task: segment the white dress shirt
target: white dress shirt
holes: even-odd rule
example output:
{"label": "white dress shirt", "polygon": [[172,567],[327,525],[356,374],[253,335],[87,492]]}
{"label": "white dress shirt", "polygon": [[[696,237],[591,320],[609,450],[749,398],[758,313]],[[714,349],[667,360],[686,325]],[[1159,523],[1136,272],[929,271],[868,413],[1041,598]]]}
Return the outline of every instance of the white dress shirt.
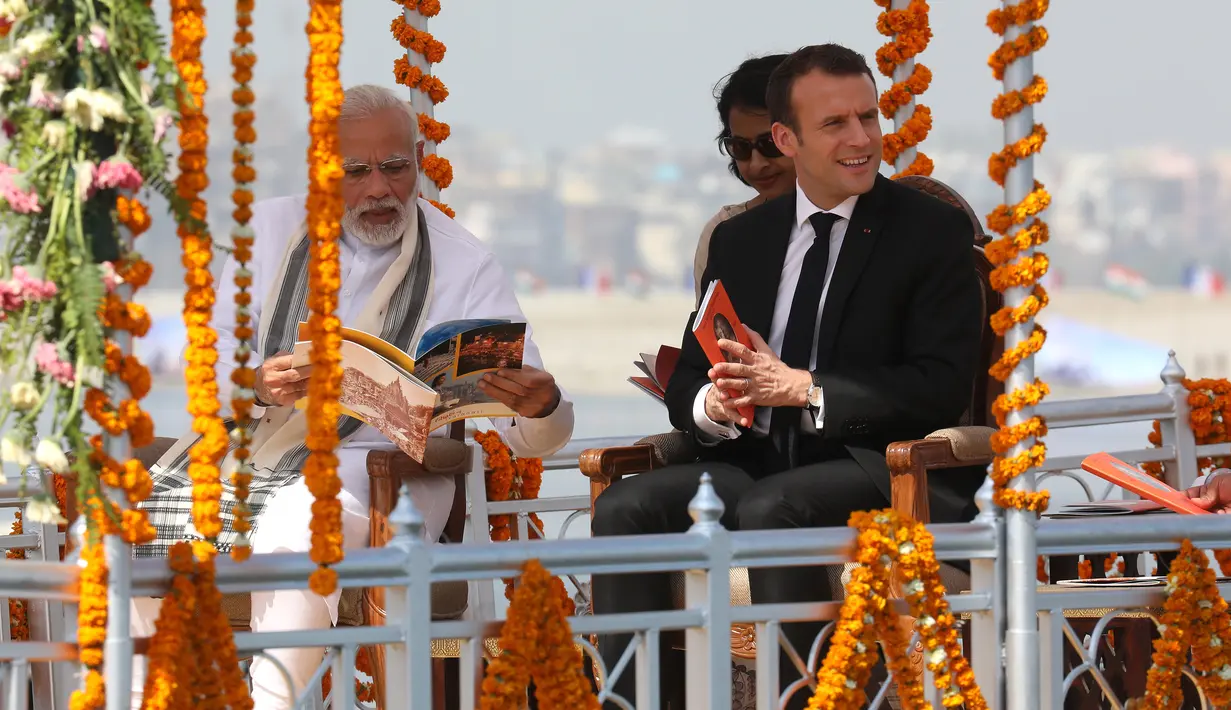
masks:
{"label": "white dress shirt", "polygon": [[[505,318],[517,322],[526,320],[506,275],[487,246],[422,198],[417,202],[425,215],[428,234],[419,236],[430,238],[434,272],[432,299],[422,327],[426,330],[442,322],[466,318]],[[254,322],[259,322],[271,281],[277,277],[283,255],[306,215],[304,195],[271,199],[254,204],[251,225],[255,235],[252,262],[251,311]],[[345,233],[340,248],[341,282],[336,313],[345,327],[354,323],[380,280],[399,254],[400,246],[372,247]],[[493,427],[501,432],[515,455],[526,457],[547,456],[561,449],[571,438],[574,423],[573,406],[562,390],[560,404],[551,415],[541,418],[493,418]],[[228,409],[236,341],[234,334],[235,261],[228,257],[217,287],[218,379],[224,409]],[[365,471],[368,450],[393,447],[386,437],[375,429],[364,425],[338,449],[339,467]],[[544,370],[540,352],[531,338],[532,330],[528,324],[523,363]],[[445,435],[448,428],[443,426],[432,435]]]}
{"label": "white dress shirt", "polygon": [[[829,211],[817,207],[796,183],[796,219],[792,226],[780,279],[769,333],[766,342],[775,354],[780,354],[790,313],[804,258],[817,236],[809,218],[816,213],[829,212],[838,216],[831,228],[828,237],[830,244],[824,284],[814,328],[813,347],[808,370],[814,370],[816,366],[816,341],[819,336],[820,321],[831,279],[858,196],[852,196]],[[713,384],[709,383],[701,388],[694,403],[694,419],[697,424],[700,442],[712,444],[724,439],[733,439],[742,434],[733,423],[716,423],[705,412],[705,399]],[[765,407],[756,407],[752,430],[762,436],[768,433],[772,409]],[[823,392],[814,422],[817,432],[823,428],[824,403]],[[805,407],[804,416],[809,412]]]}

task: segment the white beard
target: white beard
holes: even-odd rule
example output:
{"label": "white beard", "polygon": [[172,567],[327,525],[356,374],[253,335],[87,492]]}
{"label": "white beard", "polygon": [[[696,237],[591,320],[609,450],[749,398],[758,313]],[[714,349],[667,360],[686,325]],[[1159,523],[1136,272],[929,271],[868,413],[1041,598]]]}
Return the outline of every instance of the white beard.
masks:
{"label": "white beard", "polygon": [[[403,237],[409,220],[414,218],[416,201],[413,196],[406,204],[397,202],[392,196],[383,199],[369,202],[354,208],[346,208],[341,223],[343,230],[368,246],[383,247],[396,243]],[[362,215],[372,209],[398,209],[397,217],[388,224],[371,225],[362,220]]]}

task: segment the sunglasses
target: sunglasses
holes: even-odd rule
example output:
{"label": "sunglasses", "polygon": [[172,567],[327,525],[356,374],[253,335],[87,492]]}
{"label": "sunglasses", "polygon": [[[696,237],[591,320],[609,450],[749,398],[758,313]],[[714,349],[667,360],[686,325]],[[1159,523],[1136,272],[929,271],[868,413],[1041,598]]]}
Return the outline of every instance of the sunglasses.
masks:
{"label": "sunglasses", "polygon": [[774,142],[770,133],[763,133],[754,140],[749,140],[745,138],[730,136],[722,139],[721,146],[726,154],[738,161],[745,161],[750,159],[754,149],[767,159],[778,158],[783,155]]}

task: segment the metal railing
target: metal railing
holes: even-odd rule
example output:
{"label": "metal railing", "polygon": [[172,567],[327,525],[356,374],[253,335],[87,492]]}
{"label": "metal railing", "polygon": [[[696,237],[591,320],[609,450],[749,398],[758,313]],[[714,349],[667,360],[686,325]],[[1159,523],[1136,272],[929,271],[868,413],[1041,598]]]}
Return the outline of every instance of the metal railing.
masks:
{"label": "metal railing", "polygon": [[[591,661],[605,698],[620,707],[657,708],[659,641],[664,633],[684,632],[689,707],[731,707],[730,624],[752,624],[757,634],[755,708],[779,707],[777,639],[782,623],[835,617],[839,603],[731,606],[729,569],[739,567],[842,564],[848,560],[854,532],[844,528],[730,533],[717,524],[722,504],[704,483],[691,509],[696,523],[687,534],[618,538],[515,541],[492,545],[474,524],[462,544],[430,545],[421,541],[422,520],[404,492],[391,519],[397,535],[387,548],[351,551],[337,569],[342,587],[387,587],[386,625],[296,632],[237,633],[236,644],[244,654],[289,647],[324,647],[323,664],[306,688],[295,689],[303,707],[353,708],[353,685],[338,680],[352,675],[357,648],[378,643],[387,647],[389,707],[432,707],[432,642],[447,640],[460,649],[460,707],[475,707],[484,658],[497,651],[500,620],[480,609],[465,620],[432,621],[430,585],[445,581],[466,581],[490,594],[494,580],[515,575],[525,559],[537,558],[554,574],[582,578],[595,574],[677,570],[685,576],[685,603],[682,609],[645,614],[578,616],[570,619],[580,647]],[[0,610],[0,694],[5,710],[25,710],[31,693],[37,710],[62,710],[75,679],[75,564],[57,561],[63,538],[51,525],[16,536],[0,536],[0,547],[25,549],[34,560],[0,560],[0,599],[26,599],[43,621],[31,624],[31,641],[10,641],[6,604]],[[1128,608],[1147,619],[1162,602],[1163,587],[1137,589],[1049,589],[1034,596],[1032,614],[1039,618],[1040,690],[1043,707],[1062,708],[1064,695],[1077,682],[1092,682],[1110,696],[1113,688],[1094,657],[1101,634]],[[1113,453],[1129,461],[1162,461],[1171,485],[1182,486],[1194,480],[1197,456],[1231,453],[1231,446],[1197,447],[1189,429],[1184,374],[1172,356],[1162,372],[1163,390],[1156,394],[1045,403],[1038,408],[1052,429],[1160,419],[1165,446]],[[938,558],[971,561],[970,589],[950,594],[950,606],[969,620],[972,649],[1004,649],[1006,613],[1020,601],[1005,585],[1007,545],[1002,512],[991,508],[984,489],[979,519],[969,524],[932,526]],[[1206,548],[1231,548],[1231,531],[1222,519],[1150,516],[1131,519],[1041,521],[1029,531],[1043,555],[1151,552],[1175,549],[1183,536]],[[276,589],[305,589],[313,566],[305,555],[258,555],[241,565],[219,559],[217,579],[223,593]],[[490,505],[474,486],[483,476],[473,475],[469,497],[472,521],[503,512],[524,518],[531,511],[582,511],[589,508],[588,495]],[[1004,669],[1018,667],[1001,653],[971,652],[976,676],[993,708],[1006,708]],[[160,560],[137,560],[129,578],[132,596],[159,596],[169,587],[169,571]],[[588,641],[591,633],[631,632],[634,638],[620,662],[608,669]],[[544,463],[547,470],[574,468],[581,449],[632,444],[632,437],[575,441]],[[792,650],[801,693],[814,682],[825,630],[810,649]],[[1080,637],[1067,616],[1085,609],[1106,612],[1087,639]],[[613,680],[635,667],[638,687],[634,699],[610,696]],[[1057,473],[1079,465],[1080,456],[1051,459],[1037,473]],[[1086,659],[1066,674],[1061,652],[1065,641]],[[109,684],[130,685],[124,664],[107,664]],[[315,686],[327,668],[333,669],[333,693],[324,699]],[[0,487],[0,506],[19,504],[15,482]],[[1109,698],[1110,707],[1121,707],[1121,698]]]}

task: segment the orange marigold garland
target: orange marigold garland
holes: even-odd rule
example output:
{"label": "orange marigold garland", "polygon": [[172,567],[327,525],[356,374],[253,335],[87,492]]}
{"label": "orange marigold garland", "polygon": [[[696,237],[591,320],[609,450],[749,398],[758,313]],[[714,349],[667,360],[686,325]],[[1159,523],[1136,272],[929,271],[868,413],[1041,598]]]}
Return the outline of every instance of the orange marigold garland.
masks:
{"label": "orange marigold garland", "polygon": [[251,551],[248,533],[251,529],[249,509],[247,505],[248,489],[253,473],[249,457],[251,411],[254,401],[255,371],[249,364],[255,334],[250,313],[252,274],[248,267],[252,254],[254,234],[248,224],[252,214],[253,195],[249,187],[256,179],[250,147],[256,140],[254,106],[255,98],[250,86],[256,57],[250,48],[253,38],[250,30],[255,0],[236,0],[236,17],[235,48],[232,53],[233,78],[235,85],[232,96],[235,107],[233,119],[236,146],[233,155],[233,177],[235,181],[232,241],[235,263],[235,337],[238,343],[235,353],[236,367],[230,376],[233,385],[231,407],[235,425],[230,433],[235,445],[235,469],[231,475],[236,503],[233,509],[234,527],[239,536],[230,553],[235,561],[247,560]]}
{"label": "orange marigold garland", "polygon": [[[29,631],[27,611],[29,602],[22,599],[10,598],[8,602],[10,626],[10,638],[14,641],[22,641],[29,640]],[[51,479],[53,483],[54,495],[58,508],[64,515],[68,515],[67,500],[67,481],[62,475],[52,474]],[[14,521],[11,526],[9,535],[22,535],[24,531],[22,510],[16,510],[14,514]],[[5,559],[26,559],[25,549],[9,548],[5,553]],[[65,556],[65,546],[59,545],[59,557],[62,561]],[[57,526],[59,532],[64,532],[68,526],[62,523]]]}
{"label": "orange marigold garland", "polygon": [[[1228,430],[1231,426],[1231,382],[1225,379],[1203,379],[1193,380],[1185,378],[1181,383],[1188,392],[1187,401],[1189,408],[1189,424],[1197,445],[1212,445],[1226,443],[1231,440]],[[1197,461],[1199,473],[1207,475],[1216,469],[1231,467],[1231,457],[1201,457]],[[1214,550],[1213,554],[1223,574],[1231,576],[1231,550]],[[1148,440],[1155,448],[1163,446],[1160,420],[1154,420]],[[1163,465],[1159,462],[1146,462],[1139,465],[1143,470],[1160,480],[1164,477]]]}
{"label": "orange marigold garland", "polygon": [[558,578],[552,576],[536,559],[525,562],[500,635],[501,653],[487,665],[479,703],[480,710],[519,710],[523,707],[529,682],[534,680],[537,705],[544,710],[599,709],[598,701],[582,671],[582,658],[567,620],[570,614],[560,601]]}
{"label": "orange marigold garland", "polygon": [[[537,500],[541,488],[543,467],[541,458],[516,458],[496,431],[474,433],[475,440],[485,452],[485,473],[486,493],[489,502],[503,502],[511,500]],[[513,515],[489,515],[490,537],[495,542],[510,541],[513,536],[512,523]],[[529,513],[528,535],[530,539],[541,539],[544,526],[537,514]],[[562,582],[558,580],[561,603],[569,616],[575,612],[575,605]],[[505,597],[511,600],[514,593],[515,579],[509,578],[505,580]]]}
{"label": "orange marigold garland", "polygon": [[103,647],[106,638],[108,571],[101,539],[88,541],[81,551],[80,564],[82,568],[78,580],[78,625],[77,636],[80,661],[85,669],[84,688],[74,691],[70,698],[70,710],[95,710],[103,707],[105,700],[105,687],[102,673]]}
{"label": "orange marigold garland", "polygon": [[[988,215],[988,228],[1002,236],[987,246],[986,255],[994,267],[990,280],[993,288],[1002,292],[1011,288],[1027,288],[1031,291],[1020,306],[1007,305],[991,316],[991,327],[1002,337],[1015,325],[1029,322],[1047,304],[1048,296],[1039,281],[1048,269],[1047,256],[1039,252],[1019,258],[1027,250],[1042,245],[1048,239],[1047,226],[1037,215],[1048,206],[1051,197],[1037,180],[1032,192],[1017,205],[1001,205]],[[1006,487],[1013,478],[1044,462],[1047,447],[1040,442],[1047,432],[1045,422],[1036,416],[1013,426],[1007,426],[1006,417],[1012,412],[1037,405],[1049,392],[1047,385],[1036,379],[1034,383],[1000,396],[994,401],[993,411],[1000,429],[992,441],[995,454],[991,474],[995,487],[994,501],[1000,506],[1042,512],[1048,505],[1049,497],[1046,491],[1014,491]],[[1008,170],[1019,160],[1039,152],[1046,136],[1041,126],[1037,126],[1031,136],[1005,148],[989,159],[989,175],[1003,188]],[[1027,0],[1007,10],[992,10],[986,24],[1002,37],[1009,26],[1041,20],[1048,7],[1048,0]],[[1039,351],[1045,340],[1045,331],[1035,323],[1031,336],[1014,347],[1006,350],[989,373],[1004,382],[1018,364]],[[1008,64],[1041,48],[1046,40],[1046,31],[1037,26],[1027,35],[1042,39],[1033,43],[1017,41],[1003,43],[989,59],[995,77],[1002,80]],[[993,103],[993,116],[1003,119],[1040,100],[1046,92],[1046,85],[1036,77],[1029,90],[1000,96]],[[1023,452],[1011,457],[1006,456],[1017,444],[1029,440],[1035,442]]]}
{"label": "orange marigold garland", "polygon": [[1214,706],[1223,707],[1231,702],[1231,617],[1228,613],[1228,604],[1219,591],[1214,573],[1209,567],[1205,553],[1195,548],[1189,540],[1183,540],[1178,558],[1172,562],[1167,580],[1167,597],[1159,627],[1160,637],[1154,641],[1153,664],[1147,675],[1144,705],[1152,710],[1175,710],[1182,706],[1181,677],[1182,669],[1191,650],[1191,665],[1197,673],[1197,681]]}
{"label": "orange marigold garland", "polygon": [[[152,417],[140,408],[140,401],[149,393],[152,383],[150,372],[135,355],[124,353],[117,343],[109,340],[105,346],[104,372],[124,385],[129,397],[115,404],[103,389],[93,388],[86,391],[84,409],[109,438],[128,434],[130,446],[135,449],[153,443],[154,429]],[[152,491],[152,480],[146,467],[134,457],[120,463],[107,454],[104,436],[90,437],[92,465],[98,466],[103,484],[123,492],[130,508],[122,510],[106,504],[108,515],[120,515],[118,531],[124,541],[130,544],[144,544],[154,539],[156,533],[146,511],[137,507]],[[111,332],[124,331],[136,339],[148,332],[149,320],[142,306],[121,298],[114,288],[122,283],[128,285],[130,297],[147,284],[152,274],[152,266],[130,247],[115,267],[105,263],[103,270],[107,292],[98,314],[101,324]],[[116,198],[115,213],[117,222],[135,239],[148,229],[151,220],[143,204],[134,197],[120,195]]]}
{"label": "orange marigold garland", "polygon": [[[1226,443],[1231,440],[1227,432],[1231,424],[1231,382],[1225,379],[1183,379],[1182,384],[1188,392],[1187,402],[1190,410],[1188,422],[1198,446]],[[1231,467],[1231,457],[1199,458],[1197,463],[1200,473],[1205,474],[1217,468]],[[1155,419],[1148,441],[1156,447],[1162,447],[1161,422]],[[1158,462],[1141,463],[1141,468],[1160,480],[1164,477],[1162,464]]]}
{"label": "orange marigold garland", "polygon": [[216,550],[210,542],[198,541],[193,543],[177,542],[169,551],[168,559],[173,575],[170,593],[163,599],[149,651],[149,668],[144,689],[143,710],[177,710],[190,708],[196,705],[223,707],[233,710],[252,710],[253,704],[241,670],[228,617],[223,611],[215,577]]}
{"label": "orange marigold garland", "polygon": [[[405,50],[421,55],[429,66],[443,60],[447,48],[426,30],[419,30],[407,23],[404,12],[391,21],[391,31],[395,39]],[[395,81],[412,89],[417,89],[427,96],[434,106],[447,99],[448,91],[441,81],[411,63],[406,55],[395,60],[394,67]],[[423,175],[432,180],[440,192],[447,189],[453,180],[452,168],[449,162],[434,153],[425,156],[421,167]],[[438,145],[448,139],[450,132],[449,124],[438,121],[424,113],[420,113],[418,120],[420,134],[425,141]],[[439,0],[394,0],[404,11],[417,12],[425,18],[433,17],[440,12]],[[455,217],[455,212],[447,205],[431,199],[432,204],[450,217]]]}
{"label": "orange marigold garland", "polygon": [[187,332],[185,379],[188,397],[188,412],[193,416],[193,431],[202,437],[190,450],[189,476],[193,483],[192,522],[197,534],[207,539],[215,539],[221,530],[220,501],[222,490],[219,465],[227,450],[228,434],[218,413],[221,409],[214,365],[217,361],[216,334],[210,324],[214,300],[213,279],[210,270],[212,259],[212,239],[205,224],[207,207],[202,195],[209,183],[207,172],[208,121],[203,109],[207,86],[201,61],[201,46],[206,34],[203,3],[199,0],[171,0],[172,34],[171,53],[186,87],[179,95],[179,174],[176,180],[177,194],[189,208],[190,218],[182,221],[177,230],[182,245],[186,287],[183,316]]}
{"label": "orange marigold garland", "polygon": [[216,584],[215,565],[216,551],[212,543],[198,541],[191,544],[196,564],[195,574],[196,636],[210,652],[193,660],[206,679],[206,692],[199,700],[205,702],[219,702],[218,706],[232,710],[252,710],[253,705],[245,678],[240,666],[228,615],[223,611],[221,595]]}
{"label": "orange marigold garland", "polygon": [[189,685],[183,681],[190,671],[182,665],[188,659],[194,627],[196,588],[192,580],[195,564],[190,545],[181,541],[172,546],[168,554],[168,563],[173,574],[170,592],[163,598],[148,652],[148,670],[143,690],[144,710],[168,710],[188,707]]}
{"label": "orange marigold garland", "polygon": [[[905,9],[889,9],[891,0],[875,0],[876,4],[885,9],[878,17],[877,28],[880,34],[893,38],[877,50],[876,57],[879,70],[892,80],[897,67],[914,58],[927,47],[931,37],[931,32],[928,19],[929,7],[926,0],[912,0]],[[883,160],[892,167],[904,151],[921,143],[930,132],[932,121],[930,109],[926,106],[917,104],[911,114],[899,129],[883,137]],[[904,81],[896,82],[881,94],[879,105],[882,115],[891,121],[899,111],[927,89],[933,76],[930,69],[916,61],[910,76]],[[915,157],[908,167],[893,177],[905,175],[931,175],[934,165],[932,160],[921,151],[917,151]]]}
{"label": "orange marigold garland", "polygon": [[312,0],[308,28],[310,59],[306,74],[308,103],[312,107],[310,124],[308,218],[308,233],[310,237],[308,323],[313,371],[309,386],[307,411],[309,456],[303,471],[306,483],[314,498],[310,558],[319,566],[310,578],[311,589],[323,597],[336,590],[337,574],[330,566],[343,560],[340,490],[335,449],[338,443],[337,426],[342,375],[340,361],[340,322],[336,314],[340,276],[339,237],[343,205],[338,191],[342,172],[337,133],[337,121],[343,97],[338,68],[343,37],[340,0]]}
{"label": "orange marigold garland", "polygon": [[[10,638],[14,641],[25,641],[30,639],[27,612],[28,602],[22,599],[9,598],[8,603],[10,631]],[[17,510],[9,534],[14,536],[23,534],[22,512]],[[21,549],[9,548],[5,554],[6,559],[26,559],[25,551]],[[59,510],[64,511],[63,504]]]}
{"label": "orange marigold garland", "polygon": [[926,527],[891,510],[853,513],[849,525],[859,531],[855,548],[855,562],[831,646],[818,673],[818,685],[808,707],[814,710],[852,710],[863,707],[867,699],[864,689],[877,658],[875,647],[878,633],[894,670],[903,707],[929,708],[918,680],[911,672],[903,645],[905,641],[889,603],[891,582],[903,580],[903,593],[925,648],[925,659],[937,689],[944,691],[944,707],[964,706],[968,710],[984,710],[988,707],[976,683],[972,669],[962,653],[957,623],[949,608],[933,550],[933,539]]}
{"label": "orange marigold garland", "polygon": [[[360,703],[374,703],[376,696],[372,682],[366,682],[356,675],[354,682],[354,699]],[[355,669],[357,673],[361,673],[371,677],[373,669],[369,647],[359,647],[356,652],[355,659]],[[321,688],[323,697],[329,697],[332,689],[332,671],[328,669],[322,679]]]}

